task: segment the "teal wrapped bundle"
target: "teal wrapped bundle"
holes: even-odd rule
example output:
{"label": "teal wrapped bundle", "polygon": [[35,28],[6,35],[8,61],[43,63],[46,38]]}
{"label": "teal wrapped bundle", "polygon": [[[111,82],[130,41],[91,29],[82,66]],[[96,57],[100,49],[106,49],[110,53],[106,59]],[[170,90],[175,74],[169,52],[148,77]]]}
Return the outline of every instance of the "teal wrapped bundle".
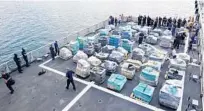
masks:
{"label": "teal wrapped bundle", "polygon": [[130,53],[132,52],[133,48],[133,42],[130,41],[126,39],[122,39],[122,47]]}
{"label": "teal wrapped bundle", "polygon": [[144,83],[140,83],[133,89],[133,93],[136,98],[140,99],[145,102],[150,103],[150,102],[152,99],[152,98],[155,88]]}
{"label": "teal wrapped bundle", "polygon": [[112,74],[108,80],[107,87],[114,90],[119,91],[121,91],[123,87],[127,81],[127,78],[125,76],[118,74]]}
{"label": "teal wrapped bundle", "polygon": [[122,31],[121,34],[122,39],[126,39],[130,40],[132,37],[132,33],[129,31]]}
{"label": "teal wrapped bundle", "polygon": [[79,49],[79,42],[77,41],[71,41],[69,45],[69,48],[72,52],[74,56],[78,51]]}
{"label": "teal wrapped bundle", "polygon": [[79,44],[79,49],[82,50],[87,43],[87,37],[77,37],[77,40]]}
{"label": "teal wrapped bundle", "polygon": [[101,29],[100,32],[100,36],[107,36],[109,32],[107,29]]}
{"label": "teal wrapped bundle", "polygon": [[119,47],[121,39],[121,37],[116,35],[112,35],[111,37],[110,35],[109,41],[109,45],[115,46],[117,49]]}
{"label": "teal wrapped bundle", "polygon": [[142,82],[152,86],[157,86],[158,82],[159,74],[159,72],[151,67],[147,67],[143,69],[140,75],[140,82]]}

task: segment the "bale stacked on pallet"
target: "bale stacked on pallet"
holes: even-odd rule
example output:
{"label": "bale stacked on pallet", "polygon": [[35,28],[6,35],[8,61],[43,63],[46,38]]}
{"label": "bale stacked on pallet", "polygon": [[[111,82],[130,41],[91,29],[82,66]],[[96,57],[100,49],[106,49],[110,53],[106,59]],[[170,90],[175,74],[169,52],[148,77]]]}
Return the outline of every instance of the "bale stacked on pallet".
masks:
{"label": "bale stacked on pallet", "polygon": [[125,76],[118,74],[112,74],[108,80],[107,85],[107,87],[113,90],[120,91],[121,91],[127,81],[127,78]]}
{"label": "bale stacked on pallet", "polygon": [[121,41],[121,37],[116,35],[113,35],[109,37],[109,45],[115,46],[117,49],[119,46]]}
{"label": "bale stacked on pallet", "polygon": [[122,39],[121,43],[123,48],[126,49],[130,54],[132,52],[134,43],[126,39]]}
{"label": "bale stacked on pallet", "polygon": [[71,41],[68,46],[70,50],[71,50],[73,55],[74,55],[78,52],[79,48],[79,42],[77,41]]}
{"label": "bale stacked on pallet", "polygon": [[85,44],[86,46],[87,42],[88,42],[86,37],[77,37],[77,40],[79,44],[79,48],[81,51],[84,47]]}
{"label": "bale stacked on pallet", "polygon": [[148,67],[144,68],[140,74],[140,81],[149,85],[153,86],[157,86],[160,72],[157,71],[151,67]]}

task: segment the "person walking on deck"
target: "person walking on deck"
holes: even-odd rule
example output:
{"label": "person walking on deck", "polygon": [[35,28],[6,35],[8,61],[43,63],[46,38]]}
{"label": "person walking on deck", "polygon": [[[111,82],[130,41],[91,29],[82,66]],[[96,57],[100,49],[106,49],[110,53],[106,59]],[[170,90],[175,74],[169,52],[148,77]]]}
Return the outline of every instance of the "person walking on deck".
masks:
{"label": "person walking on deck", "polygon": [[55,54],[56,56],[54,49],[52,45],[50,47],[50,53],[53,61],[55,58]]}
{"label": "person walking on deck", "polygon": [[115,18],[115,26],[117,26],[118,21],[116,17]]}
{"label": "person walking on deck", "polygon": [[159,19],[158,26],[161,27],[162,22],[162,18],[160,16]]}
{"label": "person walking on deck", "polygon": [[72,84],[73,88],[73,90],[77,90],[76,89],[73,78],[74,71],[73,71],[69,69],[68,69],[66,74],[67,80],[67,84],[66,89],[69,89],[70,82]]}
{"label": "person walking on deck", "polygon": [[26,52],[24,48],[22,48],[22,52],[21,53],[26,64],[26,67],[29,67],[30,66],[28,60]]}
{"label": "person walking on deck", "polygon": [[2,74],[0,78],[1,80],[3,77],[4,80],[6,85],[11,92],[9,93],[12,94],[14,93],[14,89],[12,87],[13,84],[14,86],[15,82],[7,72],[6,74],[3,70],[2,73]]}
{"label": "person walking on deck", "polygon": [[59,47],[57,42],[56,40],[54,44],[55,50],[55,54],[58,55],[59,55],[60,52]]}
{"label": "person walking on deck", "polygon": [[21,62],[20,57],[19,59],[17,54],[14,54],[14,58],[13,58],[17,66],[17,69],[19,73],[23,73],[21,72],[23,71],[21,66]]}

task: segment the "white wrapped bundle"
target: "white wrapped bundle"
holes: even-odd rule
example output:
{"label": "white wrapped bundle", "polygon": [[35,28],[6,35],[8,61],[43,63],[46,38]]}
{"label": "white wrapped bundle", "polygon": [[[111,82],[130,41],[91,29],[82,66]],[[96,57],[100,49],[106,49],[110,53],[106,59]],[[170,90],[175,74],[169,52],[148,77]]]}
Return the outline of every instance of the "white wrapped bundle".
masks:
{"label": "white wrapped bundle", "polygon": [[172,43],[172,36],[162,36],[161,38],[160,45],[161,47],[170,48]]}
{"label": "white wrapped bundle", "polygon": [[149,35],[146,40],[147,43],[152,44],[157,44],[158,39],[156,39],[158,38],[152,35]]}
{"label": "white wrapped bundle", "polygon": [[163,33],[163,35],[167,36],[171,36],[172,34],[173,33],[169,30],[165,30]]}
{"label": "white wrapped bundle", "polygon": [[72,52],[68,49],[64,47],[60,49],[59,57],[65,60],[67,60],[71,58],[72,56]]}
{"label": "white wrapped bundle", "polygon": [[92,56],[88,58],[88,62],[93,66],[99,66],[101,63],[101,61],[97,58],[93,56]]}
{"label": "white wrapped bundle", "polygon": [[76,70],[76,74],[79,76],[84,78],[89,76],[90,74],[90,65],[86,60],[80,59],[79,61],[78,59]]}
{"label": "white wrapped bundle", "polygon": [[77,61],[81,59],[87,60],[88,58],[87,54],[86,54],[82,51],[78,51],[76,55],[73,57],[73,61],[75,62],[79,62]]}

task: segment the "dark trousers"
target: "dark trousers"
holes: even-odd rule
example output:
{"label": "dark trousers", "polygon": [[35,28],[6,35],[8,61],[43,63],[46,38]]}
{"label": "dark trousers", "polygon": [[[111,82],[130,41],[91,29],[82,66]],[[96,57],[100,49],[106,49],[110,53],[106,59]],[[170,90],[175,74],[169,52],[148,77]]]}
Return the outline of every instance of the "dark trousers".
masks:
{"label": "dark trousers", "polygon": [[68,89],[71,82],[72,85],[74,90],[75,89],[76,89],[74,82],[74,80],[67,79],[67,89]]}
{"label": "dark trousers", "polygon": [[56,55],[59,55],[59,48],[55,48],[55,51]]}
{"label": "dark trousers", "polygon": [[180,49],[179,48],[180,43],[176,42],[174,44],[174,48]]}
{"label": "dark trousers", "polygon": [[11,92],[15,91],[14,90],[12,87],[12,86],[9,81],[6,83],[6,85]]}
{"label": "dark trousers", "polygon": [[26,63],[26,67],[30,66],[29,65],[28,59],[27,56],[23,56],[24,59]]}
{"label": "dark trousers", "polygon": [[22,71],[21,65],[18,63],[16,63],[18,72],[21,73]]}

